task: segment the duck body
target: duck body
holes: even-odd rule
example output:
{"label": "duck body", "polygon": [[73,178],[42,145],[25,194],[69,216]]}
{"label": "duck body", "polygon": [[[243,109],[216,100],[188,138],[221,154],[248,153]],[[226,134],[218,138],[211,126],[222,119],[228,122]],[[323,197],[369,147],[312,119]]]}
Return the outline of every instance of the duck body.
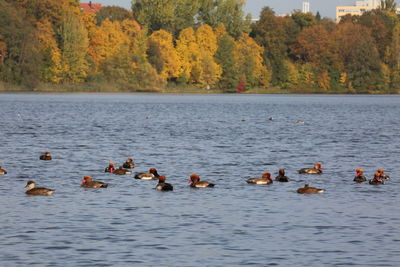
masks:
{"label": "duck body", "polygon": [[166,179],[165,176],[160,176],[159,178],[159,182],[156,186],[155,189],[159,191],[173,191],[173,186],[170,184],[165,182]]}
{"label": "duck body", "polygon": [[367,181],[367,178],[363,175],[356,175],[353,180],[353,181],[357,183],[361,183]]}
{"label": "duck body", "polygon": [[0,167],[0,175],[4,175],[7,174],[7,171],[3,169]]}
{"label": "duck body", "polygon": [[289,177],[285,176],[285,172],[284,169],[280,169],[279,171],[279,175],[275,177],[275,180],[281,182],[288,182],[290,181]]}
{"label": "duck body", "polygon": [[315,163],[313,168],[305,168],[298,170],[298,173],[301,174],[322,174],[322,169],[321,164],[317,163]]}
{"label": "duck body", "polygon": [[247,179],[246,182],[250,184],[258,184],[263,185],[267,184],[271,184],[274,182],[270,179],[266,178],[249,178],[251,179]]}
{"label": "duck body", "polygon": [[376,172],[380,174],[380,178],[385,179],[385,180],[390,179],[390,176],[384,173],[384,170],[380,168],[381,169],[376,170],[378,171]]}
{"label": "duck body", "polygon": [[51,156],[50,152],[46,152],[38,158],[40,158],[40,160],[52,160],[52,156]]}
{"label": "duck body", "polygon": [[95,181],[91,179],[93,178],[89,176],[85,176],[82,181],[81,186],[81,187],[88,188],[107,188],[108,186],[108,184],[100,181]]}
{"label": "duck body", "polygon": [[51,196],[56,191],[51,189],[40,187],[36,187],[36,183],[33,181],[28,181],[26,186],[24,187],[28,189],[27,190],[25,193],[29,195],[36,195]]}
{"label": "duck body", "polygon": [[369,179],[369,184],[374,185],[376,185],[385,184],[384,180],[371,179],[370,181]]}
{"label": "duck body", "polygon": [[135,168],[135,165],[132,158],[128,158],[124,164],[123,163],[123,168],[129,169],[134,168]]}
{"label": "duck body", "polygon": [[215,184],[207,182],[208,181],[200,181],[200,177],[198,175],[194,174],[193,173],[190,177],[191,180],[189,181],[191,182],[190,187],[193,188],[199,188],[214,187],[215,185]]}
{"label": "duck body", "polygon": [[305,184],[305,186],[301,188],[300,187],[297,191],[297,193],[302,194],[310,194],[323,193],[326,191],[323,189],[311,187],[307,184]]}
{"label": "duck body", "polygon": [[155,180],[159,178],[160,177],[156,169],[155,168],[151,168],[148,173],[137,173],[134,178],[136,179],[149,180]]}
{"label": "duck body", "polygon": [[113,172],[113,174],[118,175],[123,175],[132,174],[132,172],[130,170],[126,169],[125,169],[121,166]]}

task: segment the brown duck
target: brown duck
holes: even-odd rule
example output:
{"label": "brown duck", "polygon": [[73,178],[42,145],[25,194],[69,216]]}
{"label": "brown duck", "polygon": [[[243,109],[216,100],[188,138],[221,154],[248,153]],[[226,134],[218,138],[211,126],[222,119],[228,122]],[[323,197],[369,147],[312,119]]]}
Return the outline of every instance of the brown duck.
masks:
{"label": "brown duck", "polygon": [[36,187],[36,183],[33,181],[28,181],[25,187],[27,190],[25,193],[29,195],[37,195],[50,196],[56,191],[54,190],[40,187]]}
{"label": "brown duck", "polygon": [[81,183],[81,187],[90,188],[107,188],[108,186],[108,184],[100,181],[94,181],[91,176],[84,176],[84,177]]}
{"label": "brown duck", "polygon": [[305,186],[301,188],[300,187],[297,191],[297,193],[302,194],[308,194],[323,193],[326,191],[323,189],[311,187],[310,188],[308,184],[305,184]]}
{"label": "brown duck", "polygon": [[207,182],[208,181],[200,181],[200,179],[199,175],[195,174],[191,174],[189,182],[191,183],[190,186],[190,187],[197,188],[214,187],[215,185],[215,184]]}

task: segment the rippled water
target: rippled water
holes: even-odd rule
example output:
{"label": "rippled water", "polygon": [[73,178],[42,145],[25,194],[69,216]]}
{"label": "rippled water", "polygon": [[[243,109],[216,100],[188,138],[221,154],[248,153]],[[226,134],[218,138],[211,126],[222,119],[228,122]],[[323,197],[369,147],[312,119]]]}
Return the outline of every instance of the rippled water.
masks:
{"label": "rippled water", "polygon": [[[9,174],[0,177],[0,261],[2,266],[25,266],[29,264],[44,266],[226,266],[248,265],[313,266],[398,266],[400,259],[400,235],[399,178],[400,134],[399,129],[400,107],[399,96],[295,96],[263,95],[156,95],[100,94],[0,94],[0,161]],[[133,175],[118,176],[101,172],[110,160],[122,165],[127,157],[135,157],[136,171],[145,171],[154,166],[174,185],[174,191],[162,193],[153,189],[157,182],[134,180]],[[356,167],[361,167],[370,178],[378,167],[383,169],[394,178],[382,186],[352,183]],[[249,186],[244,179],[259,176],[267,170],[275,176],[278,168],[285,168],[292,181],[265,186]],[[57,189],[53,197],[31,197],[24,194],[26,180],[35,180],[39,185]],[[79,187],[83,175],[90,175],[99,180],[110,183],[108,189],[86,190]],[[188,175],[198,173],[202,179],[214,182],[217,186],[211,189],[193,190],[188,187]],[[315,162],[321,162],[326,169],[322,176],[305,176],[295,173],[299,168],[311,166]],[[324,195],[298,195],[295,190],[307,183],[328,190]],[[53,161],[37,160],[43,151],[52,151]],[[296,120],[304,120],[304,125],[295,124]]]}

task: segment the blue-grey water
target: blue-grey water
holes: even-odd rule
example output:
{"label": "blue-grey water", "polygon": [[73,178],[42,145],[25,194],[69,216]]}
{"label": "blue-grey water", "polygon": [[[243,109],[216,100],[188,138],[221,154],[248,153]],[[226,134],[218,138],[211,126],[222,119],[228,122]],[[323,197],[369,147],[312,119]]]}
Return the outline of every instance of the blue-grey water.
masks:
{"label": "blue-grey water", "polygon": [[[153,95],[119,94],[0,94],[0,162],[9,174],[0,176],[0,266],[7,266],[227,266],[251,265],[262,266],[398,266],[400,262],[400,208],[399,204],[400,136],[400,96],[291,96],[269,95]],[[155,166],[174,186],[174,192],[159,192],[154,189],[156,181],[134,180],[133,175],[119,176],[102,172],[110,160],[121,165],[129,157],[134,157],[138,173]],[[279,168],[285,168],[291,182],[260,186],[249,185],[244,181],[268,171],[276,175]],[[393,177],[385,185],[353,184],[354,169],[361,167],[370,179],[379,167]],[[52,197],[28,196],[23,192],[27,180],[34,180],[39,185],[57,190]],[[194,190],[189,188],[187,181],[192,172],[216,184],[215,188]],[[85,174],[110,184],[108,189],[83,190],[79,185]],[[297,175],[297,169],[311,166],[320,161],[325,168],[323,176]],[[306,183],[326,190],[326,194],[300,195],[295,191]],[[53,154],[53,161],[39,161],[39,155],[47,150]],[[305,124],[295,124],[300,119]]]}

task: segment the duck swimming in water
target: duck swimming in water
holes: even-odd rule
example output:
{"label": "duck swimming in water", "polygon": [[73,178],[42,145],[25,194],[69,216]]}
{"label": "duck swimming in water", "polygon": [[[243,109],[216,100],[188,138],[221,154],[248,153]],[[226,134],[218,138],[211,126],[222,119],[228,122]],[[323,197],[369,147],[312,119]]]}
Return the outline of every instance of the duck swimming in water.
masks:
{"label": "duck swimming in water", "polygon": [[156,190],[161,191],[173,191],[173,186],[171,184],[164,182],[166,181],[166,177],[164,176],[159,176],[159,181],[155,188]]}
{"label": "duck swimming in water", "polygon": [[386,174],[385,174],[383,169],[379,168],[377,171],[377,173],[379,173],[381,178],[386,180],[391,178],[390,177],[390,176]]}
{"label": "duck swimming in water", "polygon": [[100,181],[94,181],[91,176],[84,176],[82,181],[81,183],[81,187],[88,188],[107,188],[108,186],[108,184]]}
{"label": "duck swimming in water", "polygon": [[247,183],[252,184],[259,184],[263,185],[268,184],[272,184],[273,182],[271,178],[271,174],[268,172],[264,172],[266,173],[263,173],[261,178],[251,178],[246,180]]}
{"label": "duck swimming in water", "polygon": [[123,168],[129,169],[134,168],[135,168],[135,164],[134,163],[133,158],[128,158],[124,164],[123,163]]}
{"label": "duck swimming in water", "polygon": [[116,170],[113,162],[109,162],[109,165],[105,168],[104,172],[107,172],[112,173]]}
{"label": "duck swimming in water", "polygon": [[313,168],[304,168],[297,171],[301,174],[322,174],[322,169],[323,169],[320,163],[315,163]]}
{"label": "duck swimming in water", "polygon": [[191,174],[189,182],[191,183],[190,186],[190,187],[194,188],[198,188],[213,187],[215,186],[215,184],[207,182],[208,181],[200,181],[200,179],[199,175],[195,174]]}
{"label": "duck swimming in water", "polygon": [[56,191],[54,190],[45,188],[37,187],[36,188],[36,183],[33,181],[28,181],[25,187],[27,190],[25,193],[29,195],[39,195],[50,196]]}
{"label": "duck swimming in water", "polygon": [[288,182],[290,181],[289,177],[285,176],[285,171],[284,169],[280,169],[279,171],[279,175],[275,177],[275,180],[281,182]]}
{"label": "duck swimming in water", "polygon": [[121,166],[113,172],[113,174],[118,175],[123,175],[132,174],[132,172],[130,170],[122,168],[124,167],[122,166]]}
{"label": "duck swimming in water", "polygon": [[0,167],[0,175],[4,175],[7,174],[7,171],[1,167],[1,164]]}
{"label": "duck swimming in water", "polygon": [[374,185],[384,184],[385,183],[384,179],[381,178],[381,174],[377,172],[377,173],[374,174],[374,178],[370,180],[369,179],[369,184]]}
{"label": "duck swimming in water", "polygon": [[160,177],[156,169],[157,168],[150,168],[148,173],[139,173],[135,175],[135,179],[150,180],[154,180],[159,178]]}
{"label": "duck swimming in water", "polygon": [[357,168],[356,171],[356,175],[353,180],[354,181],[357,183],[361,183],[367,181],[366,177],[363,174],[363,170],[361,168]]}
{"label": "duck swimming in water", "polygon": [[52,157],[50,152],[46,152],[40,156],[40,160],[52,160]]}
{"label": "duck swimming in water", "polygon": [[305,184],[305,186],[301,188],[300,187],[297,191],[297,193],[302,194],[308,194],[323,193],[326,191],[323,189],[311,187],[310,188],[308,184]]}

